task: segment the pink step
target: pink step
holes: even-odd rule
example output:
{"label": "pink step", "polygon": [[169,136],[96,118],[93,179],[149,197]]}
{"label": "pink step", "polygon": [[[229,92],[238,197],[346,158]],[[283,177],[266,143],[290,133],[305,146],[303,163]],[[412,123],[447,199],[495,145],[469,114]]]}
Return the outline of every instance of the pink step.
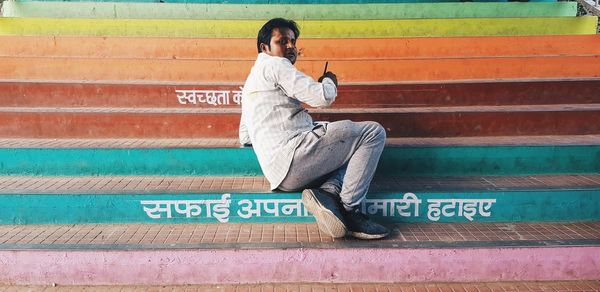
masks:
{"label": "pink step", "polygon": [[600,273],[600,222],[575,223],[426,223],[395,224],[390,238],[378,241],[361,241],[350,239],[335,240],[321,233],[315,223],[259,224],[203,224],[53,225],[0,225],[0,283],[35,285],[150,285],[272,283],[342,283],[463,282],[597,280]]}

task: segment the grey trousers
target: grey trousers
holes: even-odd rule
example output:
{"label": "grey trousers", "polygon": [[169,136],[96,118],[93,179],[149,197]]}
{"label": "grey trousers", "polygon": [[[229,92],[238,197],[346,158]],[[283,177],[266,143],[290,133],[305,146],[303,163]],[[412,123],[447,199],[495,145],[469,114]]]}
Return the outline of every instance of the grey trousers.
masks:
{"label": "grey trousers", "polygon": [[385,144],[386,133],[383,127],[375,122],[355,122],[344,120],[316,126],[312,132],[307,135],[296,150],[288,174],[277,189],[284,191],[296,191],[308,188],[320,188],[326,191],[339,196],[345,209],[350,210],[357,206],[365,198]]}

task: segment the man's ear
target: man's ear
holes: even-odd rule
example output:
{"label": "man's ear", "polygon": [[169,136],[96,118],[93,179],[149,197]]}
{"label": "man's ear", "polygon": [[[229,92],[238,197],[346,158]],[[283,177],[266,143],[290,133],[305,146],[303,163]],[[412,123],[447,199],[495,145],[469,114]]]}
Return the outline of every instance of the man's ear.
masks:
{"label": "man's ear", "polygon": [[268,52],[266,51],[270,48],[269,47],[267,44],[263,43],[260,44],[261,52]]}

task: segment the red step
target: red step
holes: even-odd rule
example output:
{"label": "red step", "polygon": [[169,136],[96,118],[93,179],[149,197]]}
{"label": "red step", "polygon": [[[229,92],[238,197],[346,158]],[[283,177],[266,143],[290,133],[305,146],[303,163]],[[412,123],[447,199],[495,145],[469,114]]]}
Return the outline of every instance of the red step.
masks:
{"label": "red step", "polygon": [[[359,121],[372,120],[380,123],[386,128],[388,137],[457,137],[482,136],[560,135],[583,135],[600,133],[600,104],[568,105],[501,106],[437,107],[348,109],[311,110],[314,121],[332,121],[348,119]],[[238,136],[239,118],[240,109],[169,109],[161,108],[129,109],[105,108],[0,108],[0,137],[9,138],[181,138],[233,138]]]}
{"label": "red step", "polygon": [[[333,108],[356,107],[381,107],[446,106],[538,104],[558,104],[562,103],[573,104],[600,103],[600,79],[595,80],[570,80],[514,82],[458,83],[404,84],[354,85],[342,85],[339,89],[339,94]],[[172,107],[194,108],[199,107],[239,107],[232,97],[242,84],[227,86],[223,85],[165,84],[141,84],[137,83],[121,84],[87,83],[56,83],[16,82],[0,81],[0,106],[5,107],[131,107],[135,108]],[[230,96],[228,104],[213,105],[201,102],[181,104],[177,96],[183,94],[177,90],[191,90],[228,91]]]}

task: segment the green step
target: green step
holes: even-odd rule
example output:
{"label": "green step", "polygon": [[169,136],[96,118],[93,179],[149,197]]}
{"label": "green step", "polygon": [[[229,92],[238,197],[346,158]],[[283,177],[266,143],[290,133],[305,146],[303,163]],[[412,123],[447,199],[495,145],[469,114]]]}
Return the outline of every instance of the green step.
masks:
{"label": "green step", "polygon": [[355,4],[307,4],[303,5],[285,4],[250,4],[244,5],[228,4],[160,3],[104,2],[58,2],[36,1],[8,1],[3,4],[3,16],[8,17],[82,18],[149,19],[257,19],[261,20],[277,17],[299,20],[327,20],[376,19],[463,18],[486,17],[492,18],[501,17],[542,17],[575,16],[577,11],[577,2],[530,3],[524,2],[503,2],[475,3],[471,2],[451,3],[381,3]]}
{"label": "green step", "polygon": [[[261,176],[262,174],[252,148],[210,147],[200,148],[47,148],[38,146],[38,148],[0,148],[0,175],[191,175],[214,176]],[[407,146],[397,147],[390,145],[383,152],[377,172],[377,176],[441,176],[484,175],[519,175],[565,173],[600,173],[600,145],[512,145],[500,146],[494,145],[472,146]]]}
{"label": "green step", "polygon": [[[0,205],[4,207],[0,215],[0,224],[70,224],[93,223],[203,223],[254,222],[311,222],[315,219],[305,209],[301,202],[301,193],[243,192],[212,192],[172,190],[167,192],[149,193],[122,190],[110,192],[79,193],[75,190],[49,194],[33,193],[0,194]],[[600,219],[600,185],[591,188],[533,189],[518,189],[454,190],[438,191],[416,190],[408,186],[391,191],[371,191],[361,207],[365,213],[389,222],[515,222],[538,221],[587,221]]]}
{"label": "green step", "polygon": [[[598,26],[598,17],[592,16],[580,17],[539,17],[517,18],[406,19],[380,20],[299,20],[298,24],[304,38],[383,38],[408,37],[490,36],[595,34]],[[264,25],[265,20],[207,20],[173,19],[115,19],[55,18],[23,18],[5,17],[0,19],[0,35],[37,36],[105,36],[211,38],[256,38],[257,31]]]}

